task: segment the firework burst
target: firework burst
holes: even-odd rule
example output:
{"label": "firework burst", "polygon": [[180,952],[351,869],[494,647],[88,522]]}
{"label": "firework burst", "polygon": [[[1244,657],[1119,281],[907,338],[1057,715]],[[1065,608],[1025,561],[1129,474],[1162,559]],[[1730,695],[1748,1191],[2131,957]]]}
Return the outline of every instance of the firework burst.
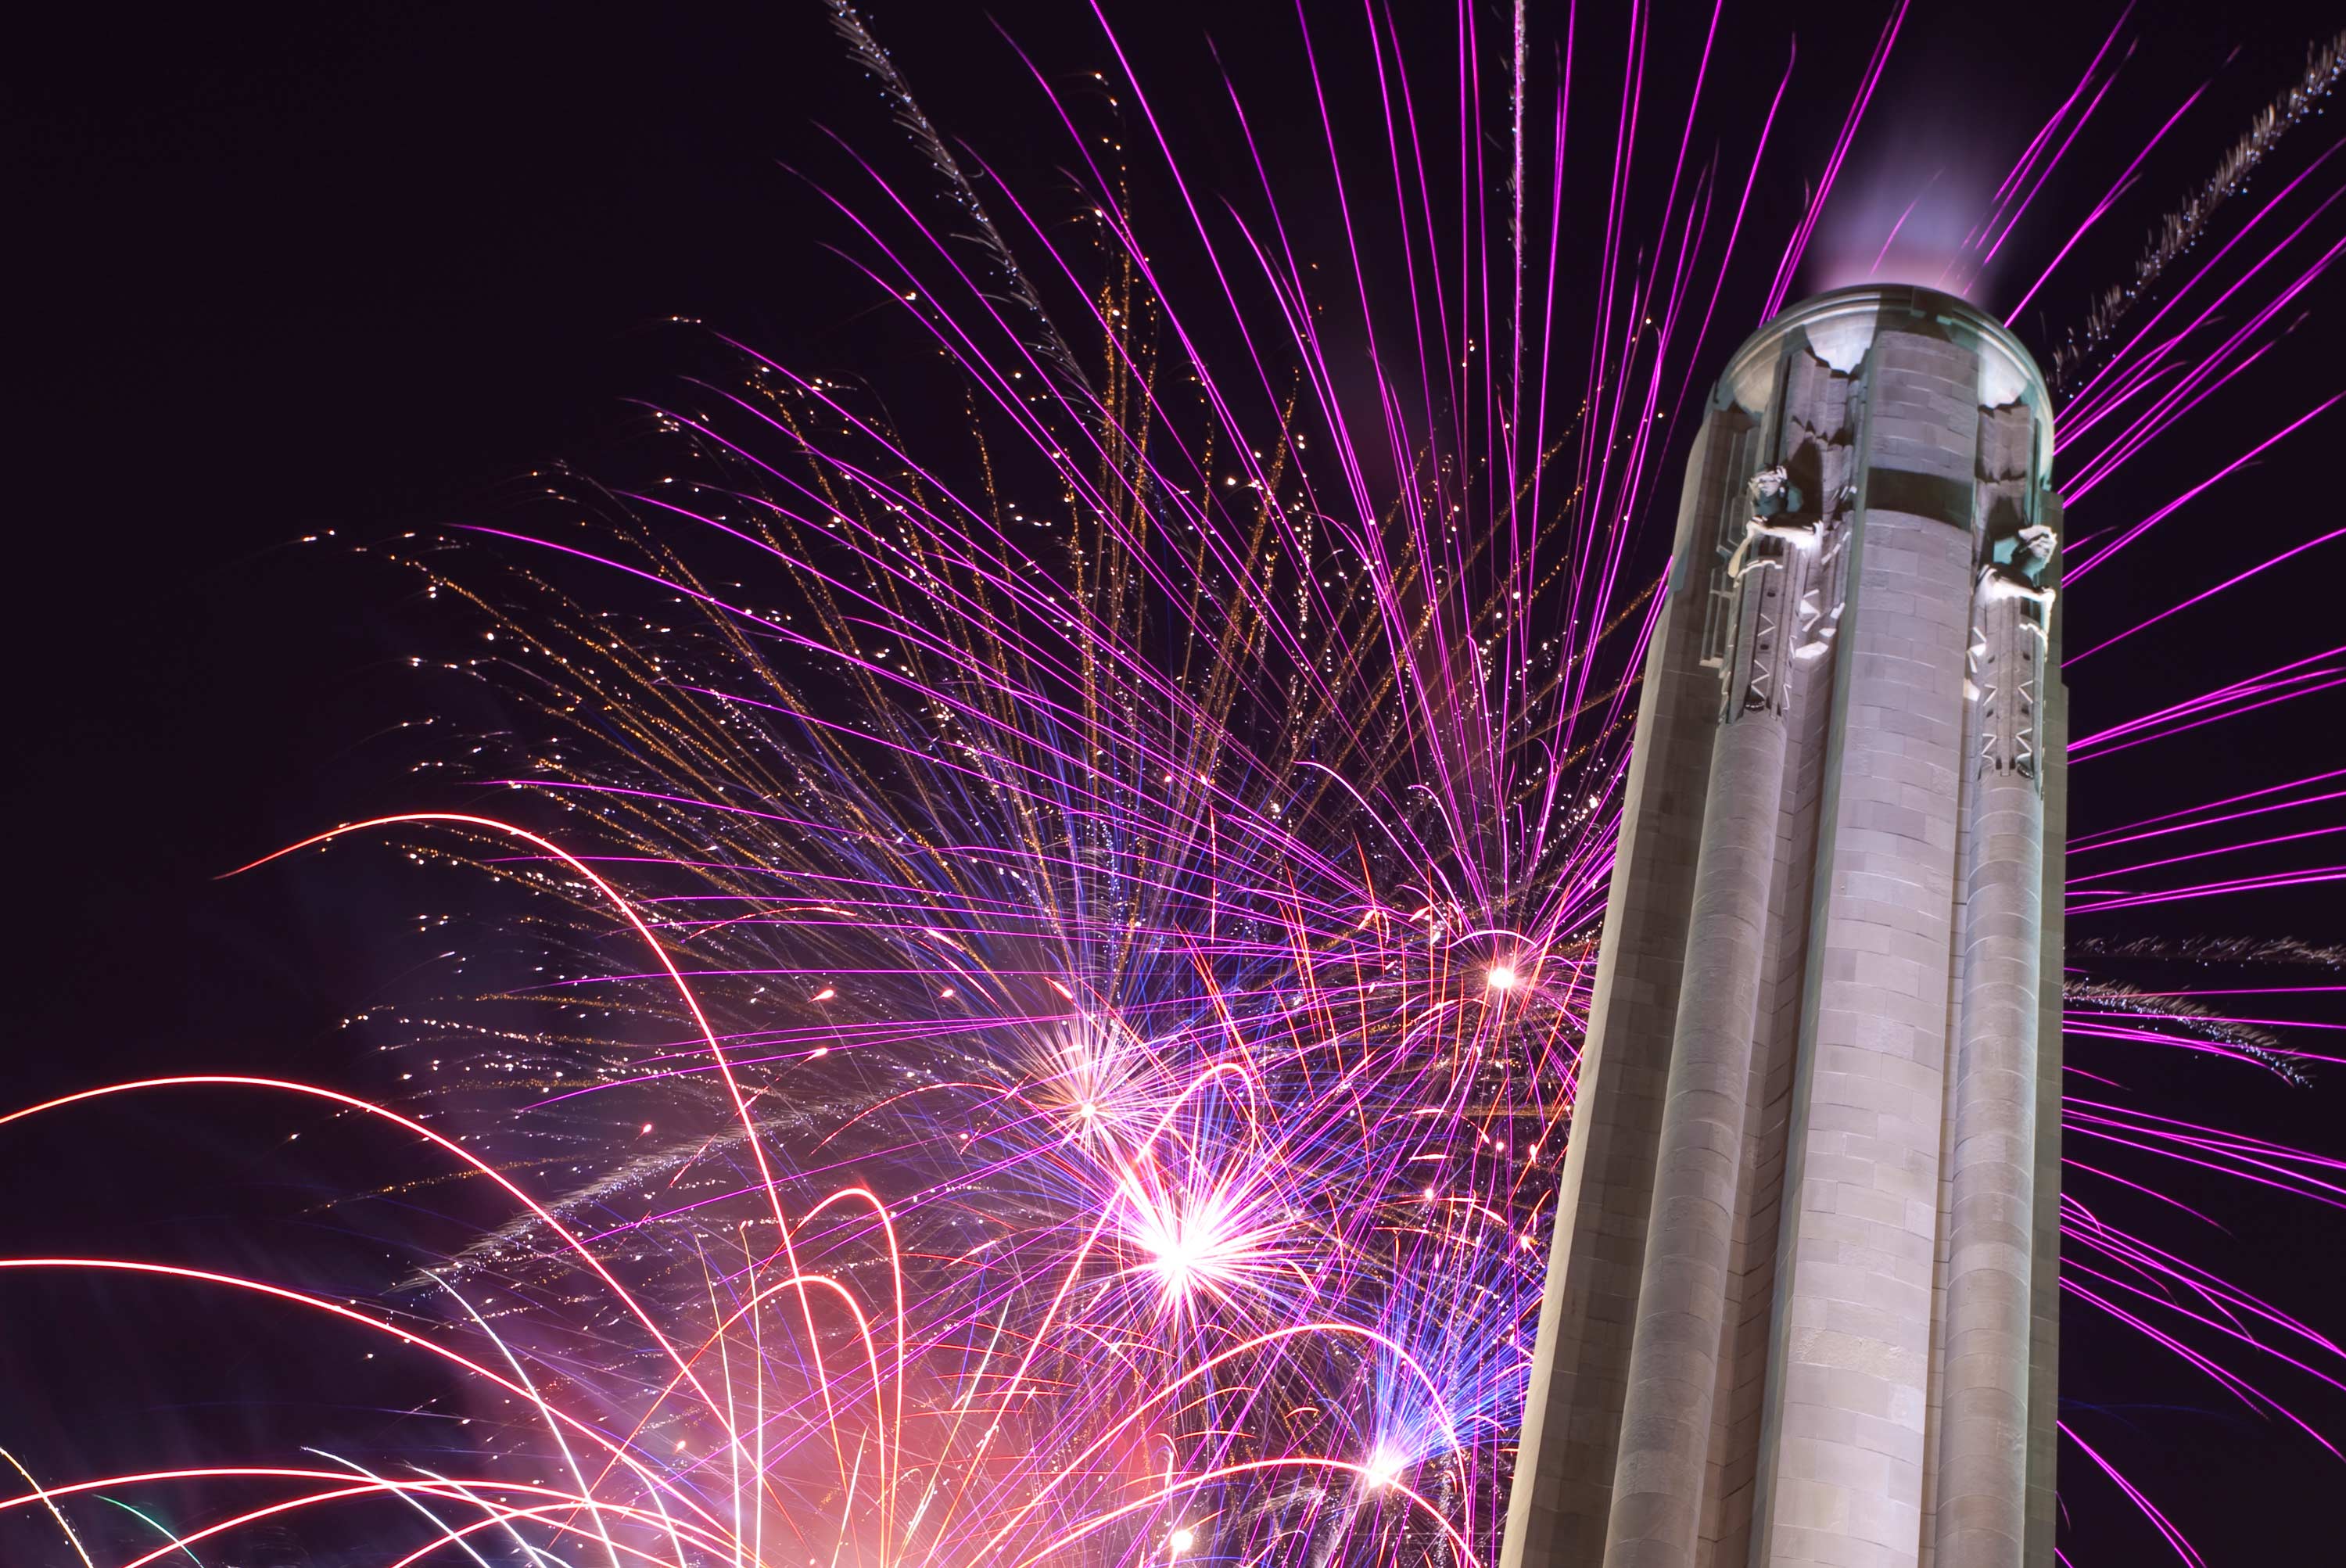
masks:
{"label": "firework burst", "polygon": [[[1736,293],[1783,87],[1749,107],[1706,98],[1719,18],[1699,44],[1682,122],[1639,106],[1664,41],[1634,10],[1625,69],[1591,88],[1567,29],[1544,74],[1525,31],[1461,16],[1450,97],[1429,99],[1425,46],[1374,11],[1360,41],[1369,121],[1343,121],[1318,55],[1298,84],[1325,161],[1306,176],[1280,168],[1234,91],[1225,117],[1256,183],[1225,203],[1189,175],[1146,71],[1107,29],[1096,78],[1030,86],[1065,131],[1069,188],[1029,194],[941,133],[861,16],[834,2],[838,27],[910,140],[912,168],[858,147],[856,179],[826,188],[841,241],[957,417],[897,420],[874,389],[723,341],[721,368],[647,410],[661,466],[630,484],[552,471],[523,518],[378,545],[478,647],[427,663],[489,687],[521,718],[462,759],[474,806],[353,824],[294,849],[386,842],[497,890],[534,957],[490,993],[356,1024],[432,1080],[420,1101],[224,1076],[120,1084],[15,1114],[62,1116],[93,1095],[249,1093],[332,1105],[343,1136],[419,1139],[511,1217],[357,1304],[239,1274],[111,1258],[8,1258],[7,1269],[139,1272],[301,1313],[444,1370],[473,1441],[431,1457],[280,1453],[137,1476],[27,1480],[6,1518],[45,1517],[87,1563],[126,1522],[97,1499],[166,1497],[182,1523],[107,1554],[126,1568],[221,1551],[248,1530],[362,1510],[382,1563],[891,1564],[1486,1563],[1495,1559],[1628,756],[1633,685],[1661,597],[1650,502],[1721,337],[1784,299],[1901,32],[1902,5],[1841,97],[1841,131],[1763,287]],[[2131,343],[2113,343],[2134,295],[2093,315],[2062,428],[2076,502],[2259,358],[2339,252],[2317,164],[2241,223],[2236,268],[2177,284]],[[2341,1350],[2313,1328],[2093,1207],[2082,1179],[2067,1207],[2072,1297],[2326,1447],[2273,1381],[2346,1379]],[[2138,1166],[2190,1166],[2335,1207],[2338,1161],[2137,1107],[2086,1074],[2069,1114],[2073,1170],[2150,1191]],[[2315,1060],[2290,1028],[2106,974],[2074,979],[2073,1034],[2207,1054],[2300,1083]],[[2186,882],[2157,846],[2108,871],[2095,852],[2341,798],[2324,775],[2080,839],[2073,914],[2341,874],[2326,867]],[[2334,649],[2076,739],[2081,763],[2346,681]],[[2095,104],[2100,60],[1999,190],[1960,267],[1984,267]],[[2136,291],[2160,280],[2303,110],[2291,107],[2155,248]],[[1601,213],[1566,174],[1566,124],[1586,98],[1612,127]],[[2327,948],[2201,945],[2080,957],[2336,966]],[[2165,510],[2082,544],[2073,582],[2140,539]],[[2084,1437],[2077,1443],[2190,1554],[2190,1543]],[[2337,76],[2334,46],[2307,76],[2308,108]],[[1556,256],[1593,247],[1585,298]]]}

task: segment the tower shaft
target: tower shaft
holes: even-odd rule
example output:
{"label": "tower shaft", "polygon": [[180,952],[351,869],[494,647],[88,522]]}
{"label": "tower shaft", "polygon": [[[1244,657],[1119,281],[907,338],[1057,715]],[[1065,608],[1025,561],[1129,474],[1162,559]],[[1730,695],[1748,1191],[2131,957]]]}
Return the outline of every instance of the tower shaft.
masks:
{"label": "tower shaft", "polygon": [[2045,482],[2052,433],[2042,378],[2009,334],[1958,301],[1923,290],[1869,287],[1812,300],[1764,329],[1729,362],[1689,460],[1664,616],[1651,644],[1502,1567],[2050,1568],[2053,1393],[2057,1352],[2058,1010],[2064,711],[2054,588],[2059,505]]}

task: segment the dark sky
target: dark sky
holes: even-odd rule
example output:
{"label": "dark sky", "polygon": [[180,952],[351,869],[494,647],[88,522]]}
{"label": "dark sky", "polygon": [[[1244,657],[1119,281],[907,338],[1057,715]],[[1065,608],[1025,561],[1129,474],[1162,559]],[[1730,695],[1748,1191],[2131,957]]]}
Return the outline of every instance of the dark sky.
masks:
{"label": "dark sky", "polygon": [[[296,869],[220,884],[214,875],[318,828],[376,809],[455,803],[409,766],[431,749],[411,721],[444,704],[403,662],[431,633],[402,579],[301,536],[362,538],[500,514],[532,463],[566,457],[589,467],[640,433],[628,396],[660,390],[706,349],[668,318],[691,315],[796,361],[852,366],[873,351],[867,291],[816,242],[851,238],[785,161],[836,181],[845,168],[817,123],[894,156],[899,143],[810,2],[727,8],[500,6],[58,9],[15,30],[5,132],[12,287],[9,868],[16,908],[6,1023],[10,1102],[145,1072],[244,1067],[362,1084],[335,1021],[393,991],[423,953],[393,927],[411,900],[397,883]],[[360,1268],[362,1246],[308,1220],[310,1198],[374,1176],[281,1153],[285,1123],[209,1105],[92,1114],[66,1131],[0,1140],[0,1251],[169,1252],[278,1273]],[[0,1283],[0,1444],[42,1459],[47,1477],[137,1458],[142,1421],[168,1422],[190,1445],[275,1430],[261,1408],[332,1380],[351,1408],[402,1402],[408,1388],[351,1389],[334,1346],[255,1344],[233,1319],[139,1290],[29,1295]],[[2077,1340],[2066,1389],[2216,1562],[2314,1561],[2344,1471],[2167,1362]],[[2057,321],[2124,261],[2160,203],[2200,176],[2313,31],[2269,7],[2147,8],[2138,58],[2019,242],[2030,276],[2161,117],[2237,45],[2245,51],[2045,302]],[[2004,159],[2073,83],[2115,8],[1996,4],[1914,21],[1872,128],[1903,158],[1973,135]],[[1308,148],[1292,25],[1278,5],[1155,6],[1127,35],[1209,181],[1238,177],[1200,40],[1210,28],[1277,146]],[[1813,99],[1797,100],[1753,216],[1764,275],[1836,127],[1879,8],[1761,6],[1731,23],[1714,90],[1727,105],[1765,104],[1790,17]],[[870,13],[936,119],[1051,199],[1055,140],[1015,59],[974,10],[879,4]],[[2323,646],[2298,629],[2335,611],[2335,560],[2133,650],[2077,696],[2083,728]],[[2121,596],[2072,608],[2071,639],[2206,584],[2245,518],[2335,515],[2334,431],[2279,454],[2172,528]],[[2337,751],[2335,703],[2078,779],[2081,820],[2101,824],[2306,770]],[[2104,522],[2140,514],[2337,388],[2320,345],[2346,295],[2329,283],[2307,296],[2313,319],[2240,396],[2096,500]],[[2227,1257],[2256,1288],[2339,1329],[2341,1225],[2332,1215],[2232,1200]],[[2128,1064],[2183,1102],[2336,1153],[2340,1083],[2293,1095],[2197,1067]],[[2287,895],[2147,917],[2125,931],[2341,936],[2331,901]],[[254,1408],[185,1405],[148,1416],[151,1363],[178,1355],[250,1357]],[[2071,1473],[2080,1564],[2151,1562],[2159,1547],[2104,1483]],[[1106,62],[1081,6],[1020,3],[997,12],[1056,80]],[[1583,17],[1584,68],[1616,80],[1615,20]],[[2309,1404],[2346,1432],[2346,1403]],[[2337,116],[2301,137],[2326,147]]]}

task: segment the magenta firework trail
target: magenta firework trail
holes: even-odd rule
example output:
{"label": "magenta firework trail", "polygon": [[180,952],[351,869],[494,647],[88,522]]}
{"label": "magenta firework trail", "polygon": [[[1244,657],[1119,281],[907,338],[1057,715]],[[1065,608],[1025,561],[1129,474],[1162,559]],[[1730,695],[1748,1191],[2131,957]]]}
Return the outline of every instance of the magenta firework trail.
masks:
{"label": "magenta firework trail", "polygon": [[[520,718],[464,756],[464,803],[350,824],[277,852],[394,844],[514,914],[516,978],[366,1022],[397,1074],[366,1092],[219,1073],[104,1084],[0,1119],[75,1117],[100,1099],[270,1096],[329,1112],[336,1141],[423,1150],[502,1217],[450,1256],[406,1258],[376,1299],[329,1298],[260,1272],[114,1256],[0,1257],[7,1275],[140,1275],[235,1303],[258,1325],[307,1316],[440,1378],[458,1438],[428,1456],[283,1445],[124,1475],[17,1474],[0,1522],[59,1562],[230,1563],[256,1534],[366,1542],[334,1562],[1016,1568],[1048,1563],[1489,1563],[1494,1561],[1626,770],[1635,677],[1658,607],[1676,432],[1731,342],[1791,297],[1914,18],[1894,4],[1853,78],[1804,81],[1790,38],[1749,101],[1719,97],[1721,6],[1671,19],[1636,2],[1603,60],[1575,12],[1413,25],[1376,7],[1298,22],[1308,168],[1236,87],[1212,110],[1246,178],[1212,188],[1179,149],[1185,107],[1102,15],[1096,75],[1019,85],[1064,131],[1061,183],[1007,180],[930,119],[862,17],[833,0],[839,29],[913,148],[847,143],[856,173],[824,188],[837,235],[932,390],[919,407],[724,339],[724,367],[648,408],[663,465],[635,482],[550,472],[528,516],[382,544],[476,647],[424,663],[486,684]],[[2092,917],[2332,882],[2343,775],[2282,765],[2072,842],[2071,1094],[2063,1278],[2075,1335],[2134,1335],[2176,1375],[2324,1450],[2338,1437],[2302,1396],[2346,1386],[2346,1350],[2193,1251],[2223,1198],[2346,1207],[2341,1161],[2135,1094],[2129,1066],[2152,1046],[2301,1086],[2336,1054],[2273,969],[2336,971],[2334,948],[2120,933],[2097,946]],[[2076,530],[2068,587],[2126,607],[2069,657],[2081,691],[2178,617],[2246,616],[2293,569],[2331,570],[2342,530],[2317,511],[2244,527],[2200,583],[2154,602],[2127,568],[2244,469],[2300,454],[2341,396],[2282,392],[2254,439],[2185,470],[2142,460],[2249,388],[2346,248],[2346,182],[2309,122],[2337,76],[2335,46],[2157,244],[2136,300],[2100,305],[2066,371],[2060,473]],[[2056,282],[2165,140],[2206,132],[2179,103],[2128,106],[2112,83],[2140,39],[2124,16],[1923,280],[2014,310]],[[2314,630],[2267,667],[2128,707],[2073,742],[2081,780],[2346,684],[2346,650]],[[2183,1562],[2204,1550],[2129,1473],[2128,1443],[2069,1413],[2066,1481],[2121,1500]],[[2056,174],[2088,127],[2127,118],[2131,149],[2074,209]],[[1925,170],[1863,249],[1912,264],[1916,209],[1953,188]],[[1839,127],[1819,166],[1793,168],[1783,148],[1793,86]],[[2172,488],[2162,504],[2107,516],[2092,498],[2129,468]],[[1788,225],[1753,196],[1799,175],[1812,185]],[[2166,989],[2145,974],[2184,963],[2229,982]],[[2137,1235],[2134,1196],[2177,1219]],[[1993,269],[2025,252],[2025,294]]]}

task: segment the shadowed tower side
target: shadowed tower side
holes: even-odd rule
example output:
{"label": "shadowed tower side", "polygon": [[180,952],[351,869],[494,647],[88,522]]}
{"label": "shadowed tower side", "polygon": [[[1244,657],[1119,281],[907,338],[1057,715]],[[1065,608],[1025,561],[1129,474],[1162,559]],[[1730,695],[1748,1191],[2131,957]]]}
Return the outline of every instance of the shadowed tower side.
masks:
{"label": "shadowed tower side", "polygon": [[1839,1568],[2050,1568],[2057,1290],[2059,896],[2066,792],[2055,596],[2060,510],[2046,481],[2053,433],[2043,378],[2011,335],[1960,300],[1923,289],[1871,286],[1819,296],[1763,328],[1729,362],[1688,462],[1668,595],[1648,661],[1502,1560],[1503,1568],[1694,1568],[1813,1563]]}

